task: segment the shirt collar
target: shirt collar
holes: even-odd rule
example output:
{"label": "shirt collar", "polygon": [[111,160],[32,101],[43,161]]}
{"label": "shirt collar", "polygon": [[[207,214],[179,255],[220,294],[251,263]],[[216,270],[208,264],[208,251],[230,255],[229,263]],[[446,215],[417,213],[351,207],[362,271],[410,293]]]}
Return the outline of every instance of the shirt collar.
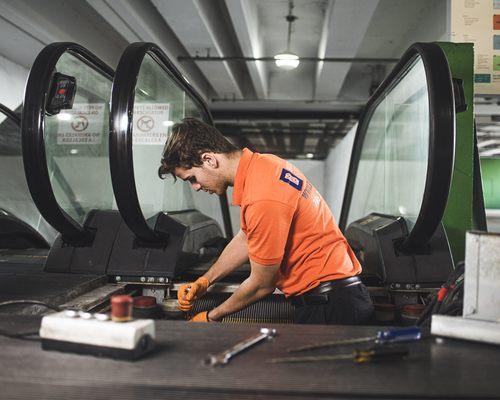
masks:
{"label": "shirt collar", "polygon": [[233,205],[241,205],[245,184],[246,177],[251,160],[254,154],[252,151],[247,148],[244,148],[238,164],[237,170],[235,175],[232,201]]}

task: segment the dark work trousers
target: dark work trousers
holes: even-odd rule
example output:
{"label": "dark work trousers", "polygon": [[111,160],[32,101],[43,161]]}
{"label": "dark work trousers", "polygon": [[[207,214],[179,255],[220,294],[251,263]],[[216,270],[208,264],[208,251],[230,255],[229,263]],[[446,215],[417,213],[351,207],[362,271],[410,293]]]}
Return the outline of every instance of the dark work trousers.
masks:
{"label": "dark work trousers", "polygon": [[367,289],[362,283],[357,285],[341,288],[328,293],[328,302],[320,305],[307,305],[299,307],[295,307],[294,314],[294,322],[301,324],[323,324],[332,325],[336,324],[349,325],[360,325],[372,323],[374,318],[374,310],[372,302]]}

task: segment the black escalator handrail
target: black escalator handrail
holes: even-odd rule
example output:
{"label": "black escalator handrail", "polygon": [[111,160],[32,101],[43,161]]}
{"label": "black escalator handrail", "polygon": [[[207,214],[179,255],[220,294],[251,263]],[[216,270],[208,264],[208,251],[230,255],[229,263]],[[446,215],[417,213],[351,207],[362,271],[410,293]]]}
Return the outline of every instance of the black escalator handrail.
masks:
{"label": "black escalator handrail", "polygon": [[0,112],[7,116],[7,117],[19,127],[21,126],[21,120],[20,116],[13,111],[11,109],[0,103]]}
{"label": "black escalator handrail", "polygon": [[81,45],[69,42],[58,42],[46,46],[39,54],[32,65],[26,86],[21,126],[22,136],[22,149],[25,172],[29,189],[34,202],[45,220],[60,233],[65,241],[71,244],[80,244],[88,242],[92,238],[91,234],[60,207],[55,197],[50,180],[46,157],[44,135],[45,106],[56,64],[64,53],[68,52],[109,79],[113,80],[114,70]]}
{"label": "black escalator handrail", "polygon": [[[137,42],[130,45],[126,48],[118,64],[112,90],[110,120],[110,143],[109,147],[111,176],[116,202],[121,215],[127,225],[142,242],[160,242],[165,240],[148,225],[142,212],[136,188],[133,161],[133,112],[135,97],[135,90],[142,63],[146,54],[150,55],[169,76],[195,103],[201,111],[204,122],[213,125],[213,120],[207,106],[202,98],[188,82],[160,48],[152,43]],[[221,196],[221,205],[226,231],[232,234],[228,208],[226,197],[225,202],[226,214],[224,208],[224,200]]]}
{"label": "black escalator handrail", "polygon": [[415,43],[404,54],[398,63],[370,98],[361,115],[354,142],[352,154],[339,224],[341,230],[345,230],[363,144],[371,117],[376,108],[390,90],[397,84],[409,65],[420,55],[426,74],[429,99],[429,148],[425,187],[420,211],[414,226],[402,245],[403,249],[410,250],[424,246],[433,235],[443,217],[450,189],[454,163],[455,133],[455,109],[452,78],[446,57],[442,49],[436,43]]}

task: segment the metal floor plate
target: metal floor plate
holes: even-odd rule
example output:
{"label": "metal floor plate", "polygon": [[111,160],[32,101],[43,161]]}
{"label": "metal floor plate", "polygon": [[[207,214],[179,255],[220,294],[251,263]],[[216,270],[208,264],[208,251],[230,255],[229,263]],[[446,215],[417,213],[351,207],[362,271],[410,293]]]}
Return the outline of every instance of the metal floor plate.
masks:
{"label": "metal floor plate", "polygon": [[[278,331],[278,337],[273,341],[259,345],[246,353],[237,356],[229,365],[219,368],[208,367],[201,362],[208,353],[217,353],[257,332],[262,325],[214,324],[199,324],[174,321],[158,321],[157,326],[157,350],[147,358],[134,362],[119,361],[55,352],[42,351],[39,343],[4,338],[0,338],[2,369],[0,373],[1,398],[87,398],[154,399],[161,397],[204,398],[332,398],[366,397],[371,398],[473,398],[498,397],[500,386],[498,375],[500,368],[500,348],[492,346],[447,339],[440,343],[431,338],[410,345],[410,355],[408,359],[390,363],[357,365],[349,361],[307,363],[303,364],[270,364],[268,359],[288,355],[285,349],[318,341],[372,335],[377,327],[273,325]],[[0,327],[5,327],[5,319],[1,320]],[[9,325],[13,330],[17,323]],[[37,319],[30,321],[36,325]]]}
{"label": "metal floor plate", "polygon": [[[107,277],[100,275],[72,274],[60,273],[51,273],[43,272],[43,266],[41,265],[2,263],[0,266],[0,302],[12,300],[34,300],[43,301],[52,304],[62,304],[80,295],[106,283]],[[0,313],[11,312],[34,314],[42,312],[47,312],[45,308],[38,306],[25,306],[23,305],[0,309]]]}

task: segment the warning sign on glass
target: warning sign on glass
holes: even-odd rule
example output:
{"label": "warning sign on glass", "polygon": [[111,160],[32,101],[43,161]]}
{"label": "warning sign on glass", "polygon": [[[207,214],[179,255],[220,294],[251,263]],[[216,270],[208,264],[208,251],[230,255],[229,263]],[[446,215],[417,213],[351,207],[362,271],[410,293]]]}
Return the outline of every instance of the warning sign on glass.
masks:
{"label": "warning sign on glass", "polygon": [[56,117],[58,121],[57,140],[57,145],[77,145],[81,144],[92,145],[101,143],[104,130],[108,128],[105,124],[105,103],[74,103],[72,109],[66,110],[62,110]]}
{"label": "warning sign on glass", "polygon": [[170,119],[170,103],[137,103],[134,105],[133,126],[133,144],[158,145],[164,145],[167,138],[168,128],[172,125],[172,121]]}

